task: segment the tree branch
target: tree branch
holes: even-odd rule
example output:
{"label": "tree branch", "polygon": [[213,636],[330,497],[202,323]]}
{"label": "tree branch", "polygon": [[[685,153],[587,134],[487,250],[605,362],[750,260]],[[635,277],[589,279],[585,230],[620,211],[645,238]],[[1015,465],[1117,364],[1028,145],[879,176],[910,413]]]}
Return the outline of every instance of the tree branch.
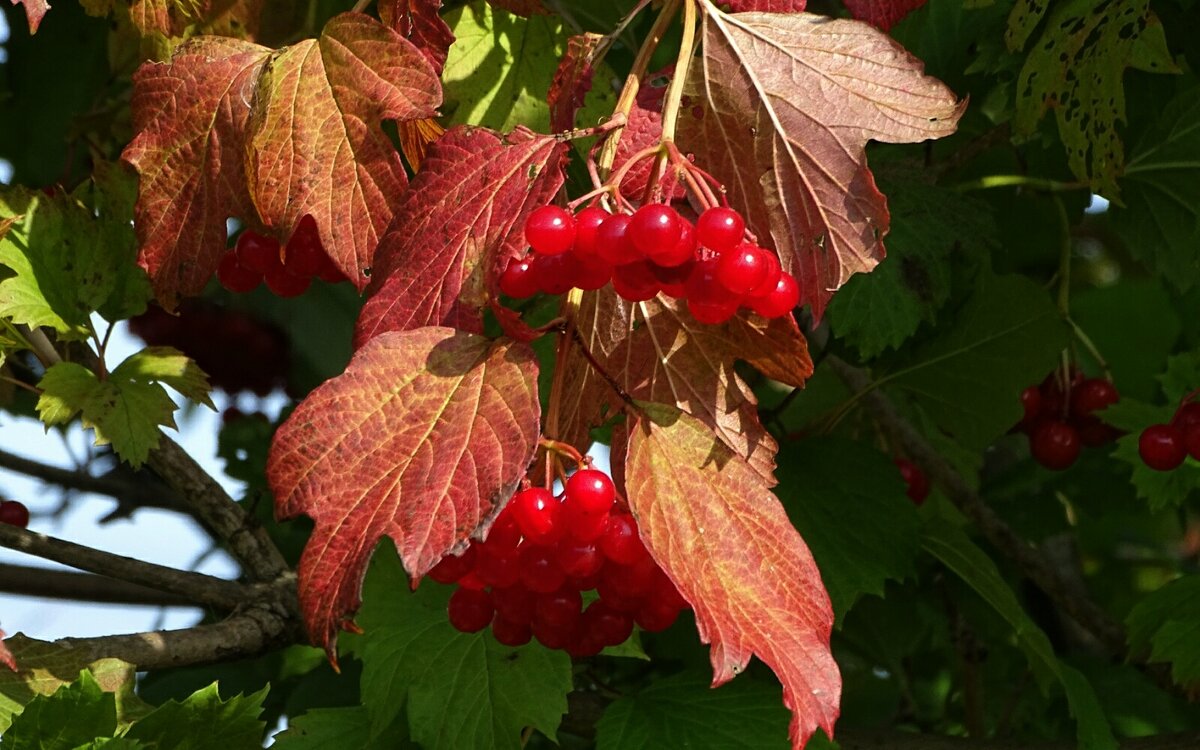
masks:
{"label": "tree branch", "polygon": [[884,393],[872,387],[872,380],[866,371],[852,366],[834,355],[828,355],[826,362],[854,393],[863,393],[862,402],[891,440],[904,446],[909,455],[976,526],[993,546],[1018,566],[1024,574],[1042,590],[1079,625],[1093,635],[1110,654],[1123,658],[1127,652],[1127,640],[1123,627],[1097,604],[1063,578],[1038,549],[1023,539],[999,517],[925,438],[897,410]]}
{"label": "tree branch", "polygon": [[155,487],[151,484],[133,477],[97,476],[81,471],[52,466],[5,451],[0,450],[0,468],[26,475],[63,488],[113,497],[123,504],[130,504],[142,507],[155,507],[187,513],[187,510],[166,487]]}
{"label": "tree branch", "polygon": [[183,571],[113,554],[29,531],[15,526],[0,523],[0,546],[20,551],[86,571],[177,595],[197,604],[207,605],[230,611],[249,603],[254,592],[240,583],[198,573]]}
{"label": "tree branch", "polygon": [[184,596],[163,592],[141,585],[93,574],[0,563],[0,592],[19,595],[77,601],[148,606],[197,607],[197,603]]}

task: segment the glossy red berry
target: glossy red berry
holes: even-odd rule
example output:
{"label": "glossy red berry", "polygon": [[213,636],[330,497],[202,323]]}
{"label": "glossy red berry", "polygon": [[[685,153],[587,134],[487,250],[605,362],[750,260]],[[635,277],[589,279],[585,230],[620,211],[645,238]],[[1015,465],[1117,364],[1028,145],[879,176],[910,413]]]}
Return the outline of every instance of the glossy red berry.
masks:
{"label": "glossy red berry", "polygon": [[688,300],[703,305],[716,305],[723,306],[740,304],[741,296],[732,292],[724,285],[718,281],[717,259],[707,259],[694,264],[692,271],[685,283],[685,293]]}
{"label": "glossy red berry", "polygon": [[1073,464],[1079,456],[1081,445],[1078,433],[1074,427],[1064,422],[1055,420],[1048,420],[1039,424],[1032,434],[1030,441],[1031,453],[1036,461],[1047,468],[1054,470],[1064,470]]}
{"label": "glossy red berry", "polygon": [[603,570],[598,588],[602,598],[618,598],[625,601],[641,600],[650,593],[654,580],[656,565],[650,557],[646,555],[633,564],[608,564]]}
{"label": "glossy red berry", "polygon": [[613,278],[613,268],[596,256],[581,257],[573,250],[568,255],[575,259],[574,269],[573,286],[582,290],[591,291],[597,290],[605,286]]}
{"label": "glossy red berry", "polygon": [[1101,410],[1119,401],[1119,394],[1116,388],[1110,381],[1100,378],[1091,378],[1085,380],[1072,391],[1070,405],[1072,414],[1077,417],[1090,416],[1093,412]]}
{"label": "glossy red berry", "polygon": [[573,628],[578,621],[582,612],[582,598],[578,589],[564,588],[535,598],[534,622],[569,630]]}
{"label": "glossy red berry", "polygon": [[701,214],[696,225],[697,238],[700,244],[719,253],[732,249],[741,243],[745,229],[744,220],[738,212],[728,207],[714,207],[708,209]]}
{"label": "glossy red berry", "polygon": [[612,266],[616,266],[640,260],[641,256],[631,242],[629,236],[631,217],[626,214],[612,214],[604,220],[597,231],[597,253],[602,260]]}
{"label": "glossy red berry", "polygon": [[1170,471],[1182,464],[1188,453],[1185,435],[1175,426],[1167,424],[1158,424],[1147,427],[1139,436],[1139,453],[1144,463],[1149,467],[1158,471]]}
{"label": "glossy red berry", "polygon": [[475,576],[486,585],[495,588],[503,588],[513,586],[521,580],[523,562],[519,549],[502,546],[492,543],[479,544],[479,550],[476,557],[474,571]]}
{"label": "glossy red berry", "polygon": [[768,263],[765,259],[766,251],[750,243],[744,243],[724,253],[719,257],[716,267],[716,277],[719,282],[736,295],[743,296],[753,290],[764,280],[769,269]]}
{"label": "glossy red berry", "polygon": [[1190,456],[1195,460],[1200,461],[1200,425],[1196,425],[1187,430],[1185,434],[1185,445]]}
{"label": "glossy red berry", "polygon": [[783,272],[777,256],[773,252],[763,249],[763,257],[766,267],[766,271],[761,282],[745,296],[748,301],[766,298],[778,285],[779,279]]}
{"label": "glossy red berry", "polygon": [[539,280],[533,266],[533,259],[511,259],[498,281],[499,290],[507,296],[519,299],[531,297],[540,291]]}
{"label": "glossy red berry", "polygon": [[291,273],[301,276],[315,276],[322,267],[326,253],[322,244],[315,219],[310,215],[305,215],[298,223],[295,230],[284,248],[284,265]]}
{"label": "glossy red berry", "polygon": [[648,204],[641,207],[633,214],[628,230],[630,241],[641,256],[648,257],[664,250],[673,250],[679,241],[682,230],[681,225],[683,221],[673,209],[664,204]]}
{"label": "glossy red berry", "polygon": [[1020,425],[1027,429],[1032,428],[1041,415],[1043,402],[1041,389],[1036,386],[1031,386],[1024,389],[1019,397],[1024,411]]}
{"label": "glossy red berry", "polygon": [[906,494],[913,503],[919,506],[924,503],[930,491],[930,482],[924,472],[914,463],[904,458],[896,457],[894,462],[906,484]]}
{"label": "glossy red berry", "polygon": [[598,258],[599,228],[601,224],[610,214],[601,208],[593,206],[582,209],[575,217],[575,226],[576,230],[575,241],[573,250],[581,258]]}
{"label": "glossy red berry", "polygon": [[649,267],[659,285],[660,291],[667,296],[678,299],[685,297],[686,293],[686,283],[696,262],[690,260],[680,265],[671,267],[660,266],[650,261]]}
{"label": "glossy red berry", "polygon": [[30,520],[30,514],[27,508],[22,502],[7,500],[5,501],[0,501],[0,523],[16,526],[22,528],[26,528]]}
{"label": "glossy red berry", "polygon": [[597,600],[588,606],[584,614],[581,627],[585,628],[605,646],[614,646],[622,643],[632,635],[633,619],[628,613],[618,612],[601,600]]}
{"label": "glossy red berry", "polygon": [[532,620],[536,599],[536,595],[521,585],[514,585],[508,587],[496,588],[492,590],[492,597],[497,617],[513,622],[528,624]]}
{"label": "glossy red berry", "polygon": [[494,609],[490,594],[484,591],[459,587],[451,596],[448,605],[448,612],[450,624],[459,631],[469,633],[481,631],[491,623],[494,613]]}
{"label": "glossy red berry", "polygon": [[274,268],[268,269],[264,275],[266,286],[277,296],[283,298],[297,297],[305,292],[311,284],[312,276],[298,276],[281,265]]}
{"label": "glossy red berry", "polygon": [[547,205],[534,210],[527,218],[524,229],[526,240],[536,253],[548,256],[564,253],[571,248],[574,243],[576,234],[574,217],[566,209],[553,205]]}
{"label": "glossy red berry", "polygon": [[680,228],[679,240],[671,246],[661,246],[652,251],[646,253],[647,259],[659,266],[666,267],[677,267],[695,259],[697,248],[694,229],[690,223],[682,219],[679,220]]}
{"label": "glossy red berry", "polygon": [[649,632],[660,632],[666,630],[676,621],[681,609],[665,604],[648,596],[640,605],[634,614],[635,623],[643,630]]}
{"label": "glossy red berry", "polygon": [[591,514],[607,514],[611,509],[615,500],[615,488],[611,480],[604,472],[593,469],[582,469],[572,474],[565,485],[565,491],[571,503],[584,512]]}
{"label": "glossy red berry", "polygon": [[497,615],[492,624],[492,633],[497,642],[505,646],[516,647],[529,643],[533,635],[529,621],[520,622],[508,620]]}
{"label": "glossy red berry", "polygon": [[431,579],[443,584],[451,584],[457,582],[474,569],[478,550],[475,545],[471,545],[460,555],[447,555],[427,573]]}
{"label": "glossy red berry", "polygon": [[555,543],[563,535],[563,526],[560,522],[561,504],[548,489],[534,487],[517,493],[510,502],[510,508],[517,525],[526,540],[535,544],[543,545]]}
{"label": "glossy red berry", "polygon": [[639,302],[654,298],[659,293],[659,284],[652,271],[648,261],[643,260],[618,266],[613,270],[612,281],[613,287],[617,294],[628,301]]}
{"label": "glossy red berry", "polygon": [[552,592],[560,588],[566,580],[566,575],[558,565],[555,557],[553,548],[536,545],[523,545],[520,551],[520,581],[526,588],[535,593],[543,594]]}
{"label": "glossy red berry", "polygon": [[241,265],[237,253],[232,251],[225,253],[222,257],[217,270],[217,278],[224,288],[235,293],[247,293],[256,288],[263,280],[262,274]]}
{"label": "glossy red berry", "polygon": [[571,643],[575,636],[575,628],[565,628],[542,622],[535,619],[532,625],[532,632],[537,641],[547,648],[556,650],[565,648]]}
{"label": "glossy red berry", "polygon": [[1200,401],[1190,401],[1180,405],[1170,423],[1185,433],[1193,428],[1200,427]]}
{"label": "glossy red berry", "polygon": [[622,565],[634,565],[648,558],[648,554],[638,534],[637,527],[632,515],[623,512],[609,515],[604,532],[599,541],[600,550],[606,558]]}
{"label": "glossy red berry", "polygon": [[536,279],[539,290],[544,293],[552,295],[564,294],[574,287],[579,264],[577,259],[569,253],[554,255],[543,255],[535,256],[532,269]]}
{"label": "glossy red berry", "polygon": [[774,290],[762,298],[750,300],[750,308],[766,319],[777,318],[790,314],[799,302],[800,294],[800,288],[795,278],[787,272],[782,272]]}
{"label": "glossy red berry", "polygon": [[500,547],[515,549],[521,540],[521,531],[512,512],[507,507],[497,517],[488,530],[484,544],[489,547]]}
{"label": "glossy red berry", "polygon": [[274,239],[257,233],[252,230],[244,230],[239,236],[235,246],[235,251],[238,255],[239,263],[244,267],[265,274],[271,269],[283,266],[280,254],[280,244]]}

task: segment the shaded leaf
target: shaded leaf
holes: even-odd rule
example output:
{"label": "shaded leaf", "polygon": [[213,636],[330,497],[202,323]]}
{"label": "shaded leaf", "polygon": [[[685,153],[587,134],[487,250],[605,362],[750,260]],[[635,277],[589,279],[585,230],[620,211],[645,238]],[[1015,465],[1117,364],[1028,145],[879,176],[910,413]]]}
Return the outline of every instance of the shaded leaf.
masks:
{"label": "shaded leaf", "polygon": [[361,290],[367,285],[374,251],[390,222],[408,181],[400,157],[380,125],[384,119],[407,120],[432,117],[442,100],[436,74],[426,57],[402,35],[361,13],[344,13],[328,21],[319,39],[302,41],[272,55],[253,90],[254,108],[248,124],[246,169],[251,195],[263,224],[288,238],[305,215],[313,215],[324,247],[343,273]]}
{"label": "shaded leaf", "polygon": [[[627,161],[639,153],[658,144],[662,137],[662,110],[668,85],[673,74],[673,65],[666,69],[647,76],[641,81],[635,101],[629,112],[627,122],[621,131],[621,138],[617,144],[613,165],[615,171],[621,169]],[[622,192],[627,196],[640,197],[645,193],[655,159],[643,159],[628,169],[621,183]],[[669,190],[673,199],[682,200],[686,195],[673,170],[668,170],[662,177],[661,183],[664,194]],[[692,100],[686,99],[685,106]]]}
{"label": "shaded leaf", "polygon": [[541,0],[488,0],[491,6],[503,9],[515,14],[523,16],[543,15],[549,13]]}
{"label": "shaded leaf", "polygon": [[382,22],[405,37],[425,56],[432,66],[435,74],[440,75],[445,64],[449,48],[455,38],[449,27],[439,14],[442,0],[386,0],[378,4],[378,9]]}
{"label": "shaded leaf", "polygon": [[4,641],[4,645],[16,659],[19,671],[0,670],[0,734],[6,731],[15,715],[36,696],[50,696],[60,688],[77,680],[82,670],[87,670],[104,691],[118,694],[117,703],[121,704],[127,695],[132,693],[135,675],[134,666],[114,658],[95,659],[94,653],[62,644],[37,641],[18,633]]}
{"label": "shaded leaf", "polygon": [[630,430],[625,482],[628,498],[648,550],[694,608],[701,640],[710,643],[715,687],[744,670],[753,654],[766,663],[783,683],[785,705],[793,712],[789,732],[794,748],[801,748],[818,727],[831,734],[838,712],[841,678],[828,646],[834,616],[812,555],[757,471],[715,439],[710,428],[674,408],[651,404]]}
{"label": "shaded leaf", "polygon": [[[758,420],[755,395],[735,371],[734,361],[744,361],[770,378],[799,388],[813,371],[805,340],[791,316],[769,321],[745,314],[717,326],[696,323],[681,302],[660,297],[643,303],[628,303],[608,288],[584,294],[575,324],[587,349],[634,399],[672,404],[708,425],[733,452],[747,459],[768,485],[773,485],[775,442]],[[586,445],[589,430],[605,421],[623,405],[619,397],[580,352],[572,348],[565,358],[560,414],[559,434],[570,443]]]}
{"label": "shaded leaf", "polygon": [[23,5],[30,31],[31,34],[35,34],[40,24],[46,13],[51,7],[50,3],[45,0],[11,0],[14,5],[19,4]]}
{"label": "shaded leaf", "polygon": [[487,527],[511,494],[532,459],[540,431],[535,354],[525,345],[499,342],[445,328],[422,328],[377,336],[358,351],[344,373],[312,391],[277,431],[268,460],[268,476],[281,520],[305,513],[316,523],[299,565],[299,596],[311,640],[332,654],[337,632],[359,606],[363,572],[377,541],[386,534],[395,541],[408,571],[416,581],[444,555]]}
{"label": "shaded leaf", "polygon": [[777,493],[816,560],[838,622],[863,594],[883,595],[886,580],[906,578],[916,573],[915,561],[919,548],[919,520],[913,504],[905,497],[905,486],[891,459],[861,443],[831,437],[787,442],[779,467],[780,487]]}
{"label": "shaded leaf", "polygon": [[111,378],[118,381],[123,380],[139,383],[159,383],[169,386],[188,398],[216,410],[209,396],[211,389],[207,376],[194,362],[180,352],[170,347],[150,347],[127,357],[111,374]]}
{"label": "shaded leaf", "polygon": [[729,0],[721,5],[727,4],[732,12],[760,12],[783,13],[797,13],[805,10],[807,0]]}
{"label": "shaded leaf", "polygon": [[12,718],[11,724],[4,733],[5,750],[74,750],[77,746],[86,744],[98,737],[112,737],[117,731],[117,714],[115,696],[103,689],[89,671],[83,670],[73,682],[61,686],[52,694],[34,696],[19,715]]}
{"label": "shaded leaf", "polygon": [[383,332],[438,324],[482,334],[482,309],[487,303],[489,270],[524,252],[523,222],[532,210],[549,202],[564,182],[560,162],[568,146],[551,138],[520,129],[506,137],[481,128],[455,127],[432,147],[425,166],[399,204],[394,225],[378,249],[367,302],[364,306],[355,329],[356,347]]}
{"label": "shaded leaf", "polygon": [[365,631],[358,652],[363,662],[362,695],[376,729],[394,724],[406,714],[412,739],[427,749],[490,748],[517,750],[522,747],[521,732],[530,725],[552,739],[567,707],[566,696],[572,689],[571,660],[564,652],[548,650],[535,642],[516,648],[500,645],[488,631],[472,634],[460,633],[450,625],[446,615],[448,588],[428,583],[413,593],[405,592],[404,574],[388,544],[374,558],[367,581],[366,602],[361,618]]}
{"label": "shaded leaf", "polygon": [[853,18],[869,23],[885,31],[889,29],[910,13],[925,4],[926,0],[844,0],[846,6]]}
{"label": "shaded leaf", "polygon": [[238,695],[228,700],[221,700],[216,682],[180,701],[171,700],[158,707],[135,723],[124,736],[129,739],[143,741],[159,750],[222,750],[257,747],[261,744],[265,723],[259,719],[268,688],[264,688],[251,695]]}
{"label": "shaded leaf", "polygon": [[761,242],[776,249],[784,266],[800,280],[803,298],[820,318],[832,293],[854,273],[871,270],[884,255],[882,240],[890,225],[886,204],[865,162],[866,141],[915,142],[952,134],[964,107],[942,83],[922,74],[922,64],[886,35],[864,24],[806,14],[722,14],[706,1],[703,28],[704,55],[690,67],[685,93],[698,105],[682,110],[677,138],[682,149],[696,153],[697,161],[728,187],[730,203],[742,212]]}
{"label": "shaded leaf", "polygon": [[550,127],[555,133],[575,128],[575,116],[579,109],[584,106],[586,95],[592,89],[594,75],[593,56],[604,40],[603,34],[585,33],[569,37],[565,51],[554,74],[547,96],[547,101],[550,111]]}
{"label": "shaded leaf", "polygon": [[745,678],[712,690],[710,680],[701,674],[684,673],[655,681],[636,694],[623,696],[610,704],[596,726],[598,750],[656,750],[669,747],[685,747],[691,750],[757,750],[786,747],[787,712],[780,704],[779,688]]}
{"label": "shaded leaf", "polygon": [[1155,591],[1140,601],[1129,614],[1126,621],[1130,646],[1137,651],[1149,652],[1149,661],[1172,664],[1172,676],[1176,683],[1183,685],[1200,682],[1200,575],[1191,575],[1176,579]]}
{"label": "shaded leaf", "polygon": [[288,728],[276,736],[272,747],[281,750],[325,750],[330,747],[367,748],[375,747],[406,750],[416,747],[407,738],[406,723],[398,721],[378,735],[373,733],[370,713],[365,706],[346,706],[334,708],[314,708],[299,716],[289,717]]}

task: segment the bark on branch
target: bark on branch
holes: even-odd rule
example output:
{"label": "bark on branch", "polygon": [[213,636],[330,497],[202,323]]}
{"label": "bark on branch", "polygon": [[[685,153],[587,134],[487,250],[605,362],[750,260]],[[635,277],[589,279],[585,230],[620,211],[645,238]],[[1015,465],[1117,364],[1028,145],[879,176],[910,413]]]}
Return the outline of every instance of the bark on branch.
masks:
{"label": "bark on branch", "polygon": [[197,603],[183,596],[160,591],[137,584],[93,574],[0,563],[0,592],[17,595],[77,601],[162,607],[198,607]]}
{"label": "bark on branch", "polygon": [[46,464],[5,451],[0,450],[0,468],[26,475],[63,488],[112,497],[122,503],[140,507],[156,507],[181,512],[188,512],[166,487],[156,487],[144,481],[139,481],[133,477],[126,478],[117,476],[95,476],[82,471],[63,468]]}

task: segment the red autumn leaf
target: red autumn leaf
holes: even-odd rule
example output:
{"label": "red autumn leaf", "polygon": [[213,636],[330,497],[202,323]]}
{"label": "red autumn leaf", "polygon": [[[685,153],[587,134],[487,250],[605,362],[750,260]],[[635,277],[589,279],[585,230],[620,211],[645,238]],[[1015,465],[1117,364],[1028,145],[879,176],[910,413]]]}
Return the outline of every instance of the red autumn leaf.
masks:
{"label": "red autumn leaf", "polygon": [[742,212],[761,243],[776,248],[785,267],[800,280],[804,297],[819,319],[831,295],[854,273],[870,271],[885,254],[882,240],[890,225],[886,204],[866,163],[865,146],[868,141],[916,142],[952,134],[965,107],[939,80],[923,75],[923,64],[883,33],[857,21],[835,20],[809,14],[723,13],[704,0],[703,54],[689,70],[686,93],[696,106],[682,108],[677,139],[681,148],[695,154],[698,163],[728,187],[730,203]]}
{"label": "red autumn leaf", "polygon": [[567,147],[563,142],[521,128],[505,137],[484,128],[455,127],[433,145],[420,172],[398,206],[394,224],[377,251],[368,300],[360,315],[355,334],[357,347],[384,331],[409,329],[429,325],[444,325],[482,333],[481,309],[487,304],[489,269],[524,251],[523,220],[533,209],[550,201],[565,180],[560,163]]}
{"label": "red autumn leaf", "polygon": [[546,15],[550,13],[545,7],[541,0],[488,0],[489,4],[494,7],[503,9],[520,16],[527,17],[535,15]]}
{"label": "red autumn leaf", "polygon": [[446,328],[430,327],[378,336],[357,352],[346,371],[313,391],[277,431],[268,459],[267,474],[281,519],[307,514],[316,524],[299,564],[299,597],[311,640],[333,656],[337,632],[361,604],[361,582],[371,553],[384,534],[393,540],[414,583],[443,556],[488,525],[515,488],[534,455],[539,433],[536,357],[528,345],[500,342]]}
{"label": "red autumn leaf", "polygon": [[784,687],[784,703],[793,712],[790,732],[793,748],[801,749],[819,726],[831,737],[839,709],[841,679],[830,649],[830,635],[834,619],[831,605],[812,555],[777,500],[754,469],[715,438],[709,427],[673,408],[652,404],[631,428],[625,470],[626,493],[646,547],[694,608],[701,641],[710,643],[715,687],[726,682],[745,669],[752,654],[771,667]]}
{"label": "red autumn leaf", "polygon": [[13,5],[22,4],[26,15],[31,34],[35,34],[44,16],[51,6],[46,0],[11,0]]}
{"label": "red autumn leaf", "polygon": [[727,0],[721,5],[728,5],[732,12],[761,12],[784,13],[796,13],[805,11],[807,0]]}
{"label": "red autumn leaf", "polygon": [[380,125],[384,119],[401,120],[431,117],[442,100],[437,74],[421,52],[397,32],[360,13],[346,13],[329,20],[318,40],[306,40],[276,52],[260,76],[247,138],[247,178],[260,219],[282,237],[289,237],[305,214],[315,217],[323,245],[341,270],[361,290],[367,285],[374,252],[393,216],[408,182],[400,157]]}
{"label": "red autumn leaf", "polygon": [[[805,340],[791,317],[768,321],[745,313],[720,326],[698,324],[678,301],[661,298],[641,303],[627,303],[607,288],[584,295],[575,325],[586,347],[604,370],[634,399],[672,404],[704,423],[731,451],[747,460],[768,486],[773,485],[775,442],[759,421],[753,392],[734,370],[735,361],[745,361],[769,377],[800,388],[813,371]],[[621,400],[581,353],[572,349],[564,363],[565,370],[559,413],[560,425],[548,425],[549,432],[575,444],[586,444],[587,432],[621,407]]]}
{"label": "red autumn leaf", "polygon": [[[635,154],[658,143],[662,136],[662,119],[661,112],[668,84],[673,73],[673,65],[668,68],[646,77],[641,83],[633,106],[630,111],[626,126],[622,129],[614,160],[614,170],[618,170]],[[639,200],[643,197],[654,161],[648,158],[632,166],[622,180],[621,187],[623,193],[627,198]],[[685,194],[672,172],[663,175],[662,183],[664,191],[670,186],[673,199],[682,199]]]}
{"label": "red autumn leaf", "polygon": [[0,629],[0,664],[7,666],[12,672],[18,672],[18,667],[15,658],[2,639],[5,637],[5,632]]}
{"label": "red autumn leaf", "polygon": [[454,43],[455,38],[449,27],[439,15],[439,10],[442,4],[441,0],[385,0],[379,4],[378,12],[383,23],[396,31],[415,45],[429,61],[438,75],[442,72],[446,60],[449,47]]}
{"label": "red autumn leaf", "polygon": [[911,12],[923,6],[927,0],[844,0],[845,5],[854,18],[871,24],[885,31],[889,29]]}
{"label": "red autumn leaf", "polygon": [[133,123],[136,135],[122,155],[140,174],[135,226],[140,244],[139,262],[150,276],[160,303],[172,310],[181,295],[197,295],[210,279],[226,246],[226,222],[229,216],[247,216],[253,213],[244,173],[245,131],[258,74],[271,51],[257,45],[228,38],[200,37],[182,46],[170,63],[146,63],[134,74]]}
{"label": "red autumn leaf", "polygon": [[555,132],[567,131],[575,127],[575,117],[578,110],[584,105],[586,94],[591,90],[594,72],[592,64],[594,54],[600,46],[605,37],[594,32],[571,36],[568,40],[566,50],[554,75],[547,97],[550,110],[551,130]]}

